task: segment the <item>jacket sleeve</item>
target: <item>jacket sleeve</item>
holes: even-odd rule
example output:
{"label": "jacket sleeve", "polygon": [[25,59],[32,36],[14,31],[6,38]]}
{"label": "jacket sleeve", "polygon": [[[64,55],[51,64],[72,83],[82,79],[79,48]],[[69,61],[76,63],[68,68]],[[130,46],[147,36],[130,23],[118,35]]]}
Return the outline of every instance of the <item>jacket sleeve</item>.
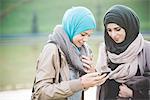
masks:
{"label": "jacket sleeve", "polygon": [[36,75],[35,92],[36,92],[35,95],[38,95],[38,100],[43,100],[56,99],[65,98],[72,95],[76,92],[83,89],[81,84],[80,79],[71,80],[67,81],[63,81],[59,83],[54,83],[54,81],[56,74],[55,66],[56,66],[60,65],[57,63],[59,58],[58,53],[58,49],[55,44],[47,44],[42,51],[38,60],[37,70]]}
{"label": "jacket sleeve", "polygon": [[136,76],[131,79],[131,81],[134,83],[130,83],[129,87],[130,86],[132,88],[133,92],[133,99],[144,99],[149,100],[150,98],[149,99],[150,95],[150,60],[149,62],[150,56],[150,51],[149,53],[150,49],[150,43],[149,41],[145,41],[145,46],[144,44],[145,52],[145,62],[146,62],[144,71],[143,76]]}
{"label": "jacket sleeve", "polygon": [[150,92],[148,92],[150,88],[150,79],[149,81],[150,77],[138,76],[134,76],[130,81],[132,82],[128,82],[128,86],[133,90],[133,99],[135,100],[140,99],[144,99],[144,100],[149,98],[149,94],[148,93]]}
{"label": "jacket sleeve", "polygon": [[145,58],[146,62],[145,71],[148,75],[149,74],[150,77],[150,59],[149,61],[150,57],[150,41],[145,41]]}

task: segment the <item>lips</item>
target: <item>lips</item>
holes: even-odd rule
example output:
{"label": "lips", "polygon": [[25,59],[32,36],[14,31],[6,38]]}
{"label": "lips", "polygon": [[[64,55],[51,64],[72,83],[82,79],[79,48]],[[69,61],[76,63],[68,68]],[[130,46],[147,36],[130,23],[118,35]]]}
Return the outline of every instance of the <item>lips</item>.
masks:
{"label": "lips", "polygon": [[115,41],[119,41],[119,39],[114,39]]}
{"label": "lips", "polygon": [[85,43],[81,41],[80,42],[79,40],[78,45],[80,45],[80,47]]}
{"label": "lips", "polygon": [[79,44],[84,44],[84,42],[83,41],[79,41]]}
{"label": "lips", "polygon": [[114,41],[119,41],[119,36],[115,36],[114,39]]}

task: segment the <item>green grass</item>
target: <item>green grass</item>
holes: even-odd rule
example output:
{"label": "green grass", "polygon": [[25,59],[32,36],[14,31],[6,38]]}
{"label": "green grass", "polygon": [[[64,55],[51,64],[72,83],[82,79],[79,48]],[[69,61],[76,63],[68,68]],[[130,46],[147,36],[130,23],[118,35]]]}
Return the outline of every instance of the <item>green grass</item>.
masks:
{"label": "green grass", "polygon": [[[51,32],[56,24],[60,24],[61,22],[62,17],[65,11],[69,8],[73,6],[84,6],[89,8],[94,14],[97,20],[97,22],[100,21],[100,25],[96,26],[101,28],[100,29],[101,32],[103,27],[102,22],[103,16],[109,7],[110,7],[115,4],[123,4],[128,6],[135,10],[139,16],[142,22],[141,26],[141,30],[144,31],[149,31],[150,27],[149,22],[150,24],[150,13],[148,9],[150,2],[147,0],[101,0],[60,0],[62,1],[58,0],[1,0],[1,5],[3,5],[0,11],[2,12],[11,7],[14,5],[18,5],[14,8],[16,9],[11,10],[3,20],[0,20],[0,33],[9,34],[10,34],[31,33],[32,19],[34,11],[37,15],[38,20],[38,24],[39,32],[43,32],[46,33]],[[97,16],[97,12],[100,12],[100,15]],[[98,9],[96,8],[99,4],[100,7]],[[24,1],[29,1],[25,3],[21,3]]]}
{"label": "green grass", "polygon": [[[37,56],[40,52],[40,45],[34,45],[32,46],[1,46],[0,51],[1,58],[0,59],[1,63],[0,61],[0,90],[7,89],[14,89],[19,87],[17,86],[21,84],[22,86],[18,88],[25,88],[28,84],[28,87],[31,87],[35,73],[35,69]],[[8,88],[6,87],[11,86]]]}

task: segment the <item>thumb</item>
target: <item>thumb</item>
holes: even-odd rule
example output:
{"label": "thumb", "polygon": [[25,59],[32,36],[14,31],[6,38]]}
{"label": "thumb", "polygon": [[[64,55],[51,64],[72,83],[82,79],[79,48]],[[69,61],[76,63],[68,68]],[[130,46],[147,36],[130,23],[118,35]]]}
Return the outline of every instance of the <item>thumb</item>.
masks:
{"label": "thumb", "polygon": [[95,77],[99,75],[99,73],[97,72],[94,72],[92,73],[85,74],[89,77]]}

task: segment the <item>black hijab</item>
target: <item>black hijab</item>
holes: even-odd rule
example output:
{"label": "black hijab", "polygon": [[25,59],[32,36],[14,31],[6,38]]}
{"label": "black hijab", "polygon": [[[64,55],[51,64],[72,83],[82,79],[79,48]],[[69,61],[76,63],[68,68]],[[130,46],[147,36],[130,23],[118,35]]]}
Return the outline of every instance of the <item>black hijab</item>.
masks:
{"label": "black hijab", "polygon": [[[114,5],[116,6],[112,6],[112,8],[110,8],[107,12],[104,17],[104,21],[102,22],[104,22],[105,32],[104,38],[106,46],[106,50],[110,51],[112,53],[119,54],[125,51],[131,43],[135,40],[139,33],[139,29],[140,25],[139,20],[135,12],[129,8],[125,6],[121,5]],[[107,24],[109,24],[110,23],[114,23],[118,25],[124,29],[125,29],[126,35],[125,40],[123,42],[119,43],[115,43],[115,42],[108,34],[106,28]]]}

